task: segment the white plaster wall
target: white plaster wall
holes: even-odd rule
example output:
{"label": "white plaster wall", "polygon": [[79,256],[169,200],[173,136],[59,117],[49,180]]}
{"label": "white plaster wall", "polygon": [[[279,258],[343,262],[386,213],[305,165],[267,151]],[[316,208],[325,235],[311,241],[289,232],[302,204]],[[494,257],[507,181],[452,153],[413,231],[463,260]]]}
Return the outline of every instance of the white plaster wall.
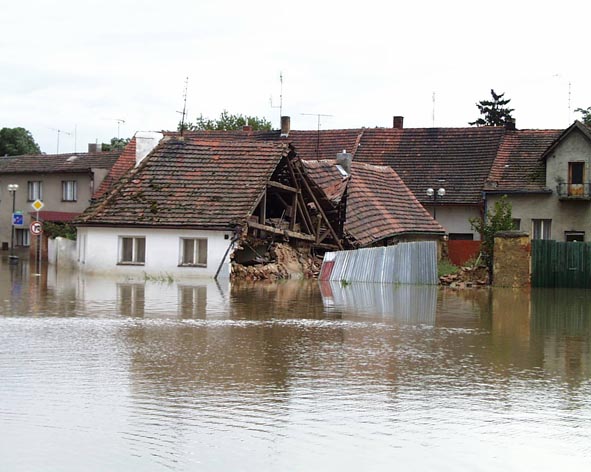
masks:
{"label": "white plaster wall", "polygon": [[[436,210],[436,219],[445,229],[447,233],[469,233],[473,234],[474,240],[480,240],[480,235],[472,229],[468,218],[477,218],[481,216],[479,207],[475,205],[464,205],[460,206],[444,205],[437,205]],[[433,215],[433,205],[424,205],[431,215]]]}
{"label": "white plaster wall", "polygon": [[[223,257],[231,242],[231,232],[195,230],[138,228],[102,228],[78,227],[78,262],[82,271],[92,274],[124,274],[142,279],[146,276],[161,278],[165,278],[169,275],[175,277],[213,277],[218,269]],[[208,246],[207,267],[179,267],[180,249],[180,238],[207,238]],[[146,252],[144,265],[118,265],[119,236],[125,236],[146,237]],[[220,273],[220,277],[229,277],[229,260],[227,256]],[[223,238],[226,234],[228,239]]]}
{"label": "white plaster wall", "polygon": [[76,266],[76,242],[62,237],[58,237],[54,239],[48,239],[48,260],[49,264],[55,265],[61,268],[72,268]]}

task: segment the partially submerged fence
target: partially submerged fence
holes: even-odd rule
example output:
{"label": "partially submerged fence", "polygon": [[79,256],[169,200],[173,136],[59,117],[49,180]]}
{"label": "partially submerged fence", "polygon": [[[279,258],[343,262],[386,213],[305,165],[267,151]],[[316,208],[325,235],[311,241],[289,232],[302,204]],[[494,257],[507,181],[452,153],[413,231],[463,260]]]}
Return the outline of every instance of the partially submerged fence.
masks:
{"label": "partially submerged fence", "polygon": [[531,283],[533,287],[591,288],[591,243],[577,242],[560,242],[552,240],[532,240],[532,264]]}
{"label": "partially submerged fence", "polygon": [[437,263],[437,243],[433,241],[418,242],[400,243],[394,246],[325,253],[324,259],[320,276],[320,280],[327,281],[364,282],[414,284],[438,284]]}

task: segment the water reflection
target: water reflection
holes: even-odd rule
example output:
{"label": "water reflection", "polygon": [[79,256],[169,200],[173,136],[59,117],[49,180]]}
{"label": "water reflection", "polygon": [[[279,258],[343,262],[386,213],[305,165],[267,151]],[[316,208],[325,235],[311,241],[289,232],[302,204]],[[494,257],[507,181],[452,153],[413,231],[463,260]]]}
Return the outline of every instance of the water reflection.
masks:
{"label": "water reflection", "polygon": [[449,469],[510,470],[520,468],[581,470],[591,453],[591,321],[585,307],[591,306],[591,291],[486,289],[459,291],[434,287],[320,284],[308,282],[230,284],[201,280],[137,280],[84,277],[75,272],[47,272],[37,278],[24,267],[0,267],[0,425],[0,470],[41,470],[48,460],[61,470],[367,470],[390,470],[393,462],[408,469]]}

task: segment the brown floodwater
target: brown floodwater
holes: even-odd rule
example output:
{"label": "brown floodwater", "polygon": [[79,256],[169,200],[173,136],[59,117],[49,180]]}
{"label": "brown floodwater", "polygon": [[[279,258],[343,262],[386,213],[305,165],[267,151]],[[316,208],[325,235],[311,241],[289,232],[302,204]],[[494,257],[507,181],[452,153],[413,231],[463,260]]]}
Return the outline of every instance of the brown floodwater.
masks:
{"label": "brown floodwater", "polygon": [[75,272],[48,271],[35,276],[25,262],[10,267],[5,256],[0,261],[0,471],[341,471],[432,470],[455,471],[591,470],[591,291],[482,289],[457,291],[435,287],[301,282],[234,284],[197,280],[171,281],[165,276],[149,280],[83,277]]}

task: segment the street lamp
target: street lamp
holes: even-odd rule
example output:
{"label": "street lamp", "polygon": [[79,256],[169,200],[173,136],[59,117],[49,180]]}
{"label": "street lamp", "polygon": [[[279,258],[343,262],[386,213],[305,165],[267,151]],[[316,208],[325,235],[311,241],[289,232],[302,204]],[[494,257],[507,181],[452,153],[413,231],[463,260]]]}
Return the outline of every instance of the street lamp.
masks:
{"label": "street lamp", "polygon": [[19,188],[18,184],[8,184],[8,190],[12,195],[12,204],[11,227],[11,247],[9,259],[10,264],[16,264],[18,260],[18,256],[14,256],[14,238],[15,234],[14,221],[12,221],[14,217],[15,209],[15,198],[16,192]]}
{"label": "street lamp", "polygon": [[445,188],[441,187],[436,191],[432,188],[427,188],[426,193],[428,197],[433,199],[433,218],[436,219],[436,208],[437,200],[438,198],[442,198],[445,194],[446,192]]}

